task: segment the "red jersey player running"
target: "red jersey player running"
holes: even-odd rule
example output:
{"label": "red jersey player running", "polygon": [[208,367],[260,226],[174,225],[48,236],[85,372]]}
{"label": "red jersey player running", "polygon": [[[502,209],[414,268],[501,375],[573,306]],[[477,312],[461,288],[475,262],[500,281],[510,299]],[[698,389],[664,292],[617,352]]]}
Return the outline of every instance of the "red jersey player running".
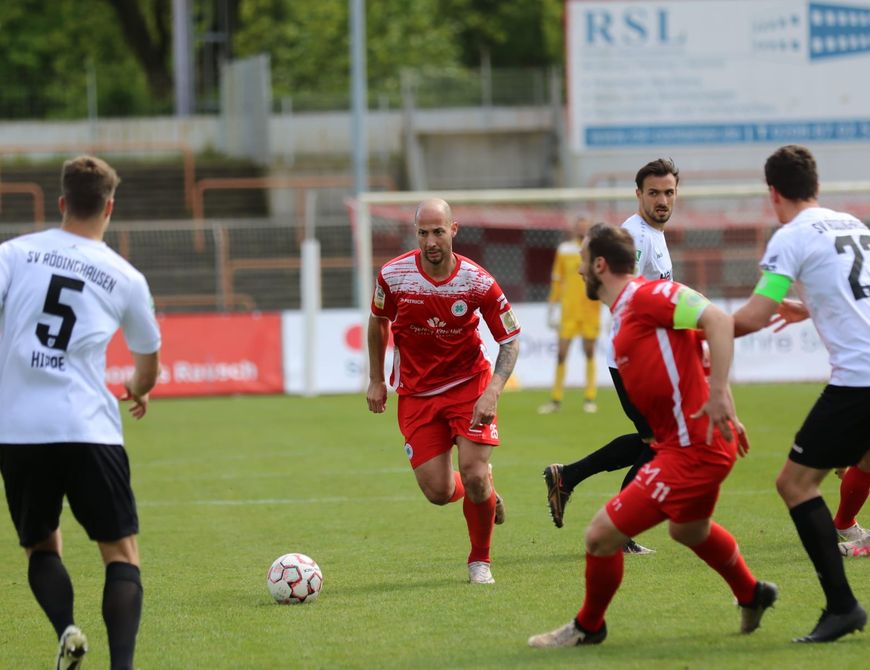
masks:
{"label": "red jersey player running", "polygon": [[[385,263],[377,278],[368,327],[368,341],[370,380],[366,396],[370,412],[383,413],[388,395],[383,370],[390,326],[395,346],[390,383],[398,392],[398,422],[405,441],[405,451],[422,492],[432,504],[443,505],[462,499],[471,545],[468,561],[470,583],[494,583],[490,568],[490,547],[494,524],[504,521],[504,507],[493,487],[489,462],[493,446],[499,445],[496,417],[497,401],[517,361],[520,327],[506,298],[494,278],[476,263],[453,252],[452,243],[458,229],[447,201],[432,198],[419,204],[414,219],[419,248]],[[500,347],[493,371],[485,356],[478,326],[481,315]],[[458,474],[452,467],[452,445],[458,445]]]}
{"label": "red jersey player running", "polygon": [[[589,297],[600,299],[612,309],[614,356],[629,398],[653,428],[655,457],[641,469],[634,481],[597,512],[586,532],[586,591],[583,605],[574,619],[561,628],[529,638],[531,647],[558,647],[600,643],[606,638],[605,611],[623,579],[623,544],[629,539],[667,520],[671,537],[688,547],[725,579],[741,608],[741,633],[750,633],[759,627],[763,613],[778,598],[776,585],[756,580],[746,565],[731,533],[711,520],[720,487],[735,462],[738,450],[742,456],[749,449],[742,426],[737,419],[727,380],[733,353],[733,323],[730,317],[692,289],[669,280],[650,281],[634,276],[635,252],[632,237],[626,230],[598,223],[591,228],[581,247],[581,267]],[[711,364],[709,385],[702,362],[700,328],[709,343]]]}

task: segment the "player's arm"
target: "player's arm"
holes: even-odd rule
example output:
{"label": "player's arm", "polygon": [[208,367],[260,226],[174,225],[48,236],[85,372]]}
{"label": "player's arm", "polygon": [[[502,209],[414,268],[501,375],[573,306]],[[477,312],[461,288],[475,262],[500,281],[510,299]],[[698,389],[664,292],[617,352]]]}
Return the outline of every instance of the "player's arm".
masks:
{"label": "player's arm", "polygon": [[748,301],[734,313],[735,336],[740,336],[755,332],[764,328],[769,325],[779,323],[776,330],[780,330],[789,323],[805,319],[809,314],[800,302],[784,299],[792,282],[791,278],[785,275],[765,270]]}
{"label": "player's arm", "polygon": [[125,392],[120,399],[132,401],[129,411],[136,419],[141,419],[147,411],[150,392],[156,384],[159,373],[159,352],[146,354],[131,352],[134,363],[134,371],[132,375],[125,383]]}
{"label": "player's arm", "polygon": [[385,357],[389,334],[390,323],[387,318],[372,314],[369,318],[367,334],[367,339],[369,362],[369,382],[367,392],[367,401],[369,410],[375,413],[384,413],[387,397],[387,389],[385,379]]}
{"label": "player's arm", "polygon": [[518,358],[519,342],[516,337],[509,341],[500,344],[498,353],[490,382],[474,406],[471,424],[475,426],[492,423],[496,415],[498,399],[513,371]]}

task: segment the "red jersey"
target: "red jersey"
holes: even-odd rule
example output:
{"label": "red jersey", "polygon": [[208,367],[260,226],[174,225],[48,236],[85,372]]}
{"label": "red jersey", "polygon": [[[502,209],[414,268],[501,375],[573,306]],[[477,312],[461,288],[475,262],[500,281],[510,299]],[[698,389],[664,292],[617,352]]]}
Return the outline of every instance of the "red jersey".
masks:
{"label": "red jersey", "polygon": [[716,428],[712,445],[705,444],[709,418],[705,415],[697,419],[689,418],[709,399],[709,385],[702,361],[702,338],[699,331],[685,328],[675,329],[674,315],[679,292],[693,290],[678,283],[667,280],[648,281],[639,277],[628,283],[611,308],[614,326],[614,350],[617,366],[630,400],[650,424],[656,440],[655,449],[688,447],[709,450],[733,460],[735,456],[735,443],[728,443]]}
{"label": "red jersey", "polygon": [[450,276],[440,282],[431,278],[422,270],[420,258],[421,250],[417,249],[395,258],[384,265],[378,275],[371,306],[372,315],[390,319],[395,349],[390,382],[399,394],[433,394],[474,376],[490,367],[478,329],[481,314],[495,340],[500,344],[511,341],[519,335],[520,327],[510,305],[496,281],[486,270],[465,257],[455,254],[456,265]]}

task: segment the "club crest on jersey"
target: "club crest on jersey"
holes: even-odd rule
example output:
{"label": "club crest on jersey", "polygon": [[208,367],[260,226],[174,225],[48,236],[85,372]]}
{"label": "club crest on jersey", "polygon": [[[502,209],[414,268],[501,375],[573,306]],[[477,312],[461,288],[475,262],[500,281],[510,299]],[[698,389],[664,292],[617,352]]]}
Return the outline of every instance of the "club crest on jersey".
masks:
{"label": "club crest on jersey", "polygon": [[385,302],[385,293],[383,289],[380,285],[377,285],[375,289],[374,302],[375,306],[379,309],[383,309]]}
{"label": "club crest on jersey", "polygon": [[448,324],[436,316],[427,320],[427,324],[432,328],[443,328]]}
{"label": "club crest on jersey", "polygon": [[458,300],[453,303],[451,307],[451,311],[454,316],[460,317],[466,314],[468,310],[468,307],[466,302],[462,300]]}

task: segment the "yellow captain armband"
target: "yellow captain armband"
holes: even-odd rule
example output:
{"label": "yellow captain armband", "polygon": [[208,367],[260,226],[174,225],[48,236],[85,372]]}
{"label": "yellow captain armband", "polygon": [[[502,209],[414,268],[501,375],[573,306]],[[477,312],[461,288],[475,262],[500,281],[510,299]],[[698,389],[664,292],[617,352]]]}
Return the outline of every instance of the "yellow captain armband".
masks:
{"label": "yellow captain armband", "polygon": [[780,303],[783,301],[791,285],[793,280],[787,276],[769,271],[763,271],[762,275],[753,292],[754,294],[758,294]]}
{"label": "yellow captain armband", "polygon": [[703,311],[710,303],[709,299],[696,291],[685,286],[681,286],[676,295],[675,305],[676,305],[673,318],[674,329],[696,329],[698,321]]}

